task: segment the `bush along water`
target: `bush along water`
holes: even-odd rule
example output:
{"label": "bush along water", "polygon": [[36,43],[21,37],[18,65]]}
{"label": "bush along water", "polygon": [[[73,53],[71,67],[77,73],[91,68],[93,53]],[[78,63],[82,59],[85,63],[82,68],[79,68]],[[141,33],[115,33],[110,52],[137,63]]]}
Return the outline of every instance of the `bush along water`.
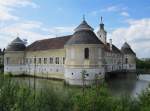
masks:
{"label": "bush along water", "polygon": [[100,85],[96,85],[89,88],[84,88],[84,90],[83,91],[82,87],[80,91],[68,90],[63,90],[55,89],[54,87],[46,88],[48,87],[43,87],[43,88],[39,90],[32,88],[27,87],[29,86],[19,84],[19,83],[13,81],[10,77],[4,78],[0,77],[0,111],[150,111],[150,90],[148,89],[142,92],[139,96],[135,98],[128,95],[123,95],[119,97],[113,96],[112,97],[108,90],[107,85],[103,84],[99,86]]}

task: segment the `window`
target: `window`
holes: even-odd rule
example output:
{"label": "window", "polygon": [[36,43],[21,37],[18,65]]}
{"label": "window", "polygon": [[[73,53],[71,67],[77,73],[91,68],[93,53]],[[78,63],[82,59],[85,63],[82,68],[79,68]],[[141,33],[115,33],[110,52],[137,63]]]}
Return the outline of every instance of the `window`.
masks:
{"label": "window", "polygon": [[65,57],[63,57],[63,64],[65,64]]}
{"label": "window", "polygon": [[85,48],[84,51],[84,55],[85,59],[89,59],[89,48]]}
{"label": "window", "polygon": [[39,58],[38,61],[39,64],[41,64],[41,58]]}
{"label": "window", "polygon": [[44,58],[44,64],[47,64],[47,58]]}
{"label": "window", "polygon": [[59,64],[59,57],[56,57],[55,60],[55,64]]}
{"label": "window", "polygon": [[49,63],[52,64],[53,64],[53,58],[51,56],[49,59]]}
{"label": "window", "polygon": [[30,57],[30,64],[32,64],[32,59]]}
{"label": "window", "polygon": [[125,64],[128,64],[128,58],[125,58]]}
{"label": "window", "polygon": [[36,64],[36,58],[34,58],[34,64]]}
{"label": "window", "polygon": [[18,61],[21,66],[23,63],[23,59],[22,58],[18,58]]}
{"label": "window", "polygon": [[8,56],[6,59],[6,64],[9,64],[10,58]]}
{"label": "window", "polygon": [[26,58],[25,61],[26,64],[28,64],[28,58]]}

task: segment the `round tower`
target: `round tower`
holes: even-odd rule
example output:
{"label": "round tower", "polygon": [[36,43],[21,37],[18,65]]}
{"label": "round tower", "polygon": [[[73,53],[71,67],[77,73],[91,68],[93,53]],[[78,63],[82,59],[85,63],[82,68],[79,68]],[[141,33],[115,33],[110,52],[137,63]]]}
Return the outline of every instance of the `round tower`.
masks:
{"label": "round tower", "polygon": [[24,59],[24,52],[26,47],[24,41],[23,41],[18,37],[12,41],[7,47],[5,51],[4,58],[4,72],[5,74],[10,73],[15,75],[22,74],[23,74],[25,70]]}
{"label": "round tower", "polygon": [[135,71],[136,69],[136,54],[135,53],[127,42],[125,42],[122,47],[121,49],[121,53],[122,52],[124,56],[123,59],[123,68],[130,71]]}
{"label": "round tower", "polygon": [[97,37],[93,31],[93,28],[89,25],[87,23],[84,19],[81,24],[76,28],[74,33],[71,38],[65,45],[66,52],[65,71],[65,79],[67,83],[74,85],[81,85],[85,84],[88,85],[93,83],[96,79],[100,79],[104,78],[104,71],[103,62],[102,62],[104,58],[103,55],[103,44]]}

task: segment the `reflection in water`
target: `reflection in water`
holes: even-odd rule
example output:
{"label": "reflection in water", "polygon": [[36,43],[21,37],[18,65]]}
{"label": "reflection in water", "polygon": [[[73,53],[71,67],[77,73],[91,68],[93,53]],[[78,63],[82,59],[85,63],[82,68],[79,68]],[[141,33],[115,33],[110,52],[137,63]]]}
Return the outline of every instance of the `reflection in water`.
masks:
{"label": "reflection in water", "polygon": [[110,80],[107,81],[107,83],[111,93],[114,95],[119,95],[126,94],[134,96],[136,96],[142,92],[142,90],[146,89],[148,87],[150,80],[150,75],[146,74],[142,75],[139,75],[138,79],[137,77],[129,77],[131,76],[124,78],[114,78]]}
{"label": "reflection in water", "polygon": [[[112,95],[116,95],[115,96],[123,94],[127,94],[135,96],[138,94],[147,87],[148,87],[148,85],[150,81],[150,75],[141,75],[140,74],[139,79],[131,77],[130,79],[130,77],[126,78],[112,78],[106,81],[106,82],[108,85],[108,87]],[[47,88],[51,88],[52,87],[57,90],[68,90],[72,89],[78,91],[82,89],[78,88],[70,87],[69,88],[64,85],[64,81],[60,81],[44,79],[40,79],[36,78],[35,81],[36,85],[36,89],[40,89],[43,90]],[[26,78],[12,78],[16,81],[20,84],[22,84],[20,85],[26,84],[30,87],[33,87],[34,85],[34,78],[24,77]]]}

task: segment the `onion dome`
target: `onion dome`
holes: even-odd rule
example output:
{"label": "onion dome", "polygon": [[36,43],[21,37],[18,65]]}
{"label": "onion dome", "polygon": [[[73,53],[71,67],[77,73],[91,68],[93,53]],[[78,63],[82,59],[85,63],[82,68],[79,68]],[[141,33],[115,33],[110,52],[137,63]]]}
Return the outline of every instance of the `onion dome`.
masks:
{"label": "onion dome", "polygon": [[88,24],[84,19],[81,24],[76,28],[75,28],[74,32],[75,30],[75,32],[66,44],[66,45],[81,44],[103,44],[97,37],[93,31],[94,29],[89,25]]}
{"label": "onion dome", "polygon": [[15,39],[7,46],[6,51],[24,51],[26,47],[24,41],[23,41],[18,37]]}
{"label": "onion dome", "polygon": [[126,42],[125,42],[122,47],[121,50],[121,52],[125,54],[129,54],[136,55],[134,51],[131,49],[130,45]]}

